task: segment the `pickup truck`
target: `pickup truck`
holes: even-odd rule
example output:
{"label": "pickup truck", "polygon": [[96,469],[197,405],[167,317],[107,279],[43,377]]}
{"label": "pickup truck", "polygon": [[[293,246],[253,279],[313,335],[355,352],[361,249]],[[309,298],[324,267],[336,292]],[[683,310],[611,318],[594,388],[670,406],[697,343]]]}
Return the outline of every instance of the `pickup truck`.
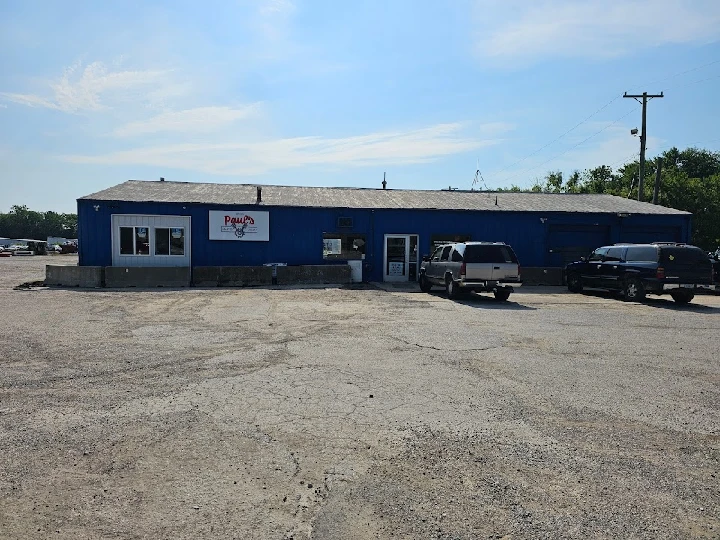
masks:
{"label": "pickup truck", "polygon": [[677,303],[688,303],[693,299],[696,291],[713,284],[713,273],[712,264],[706,253],[698,247],[679,243],[653,243],[649,244],[618,244],[597,248],[587,257],[567,265],[565,269],[568,289],[572,292],[580,292],[586,287],[622,292],[627,301],[642,301],[647,294],[661,295],[670,294]]}
{"label": "pickup truck", "polygon": [[499,242],[464,242],[447,244],[437,247],[432,255],[423,257],[419,275],[419,284],[422,292],[428,292],[436,285],[445,287],[448,297],[455,298],[462,292],[492,292],[497,300],[504,301],[508,299],[514,288],[522,284],[518,259],[510,246]]}

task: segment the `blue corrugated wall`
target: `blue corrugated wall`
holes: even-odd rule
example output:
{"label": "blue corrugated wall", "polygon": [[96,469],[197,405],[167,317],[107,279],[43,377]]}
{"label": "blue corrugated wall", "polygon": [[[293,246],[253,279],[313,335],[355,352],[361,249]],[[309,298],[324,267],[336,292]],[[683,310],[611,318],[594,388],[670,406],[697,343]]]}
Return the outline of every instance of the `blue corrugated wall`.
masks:
{"label": "blue corrugated wall", "polygon": [[[192,266],[258,265],[270,262],[282,262],[292,265],[326,263],[322,255],[322,234],[327,232],[364,233],[367,239],[364,279],[374,281],[383,280],[383,242],[385,234],[418,234],[420,238],[420,255],[429,253],[431,235],[470,235],[472,240],[503,241],[513,246],[522,265],[529,267],[560,266],[580,253],[606,243],[660,241],[690,241],[691,215],[634,215],[624,218],[611,214],[443,211],[427,210],[381,210],[218,205],[196,204],[111,202],[82,199],[78,201],[78,231],[80,264],[90,266],[111,266],[111,214],[182,215],[192,217]],[[209,231],[208,210],[222,210],[239,211],[263,210],[270,212],[270,242],[208,241]],[[337,217],[353,217],[353,229],[337,229]]]}

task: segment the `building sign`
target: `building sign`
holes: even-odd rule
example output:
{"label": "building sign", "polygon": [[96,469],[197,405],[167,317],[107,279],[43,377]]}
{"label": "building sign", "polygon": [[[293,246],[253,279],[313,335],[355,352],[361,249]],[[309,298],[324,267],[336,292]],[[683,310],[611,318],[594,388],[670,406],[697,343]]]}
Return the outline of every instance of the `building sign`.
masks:
{"label": "building sign", "polygon": [[230,211],[209,211],[209,240],[216,240],[261,241],[269,241],[269,212],[258,212],[254,211],[250,212]]}
{"label": "building sign", "polygon": [[391,276],[403,276],[405,273],[405,263],[401,262],[389,262],[388,275]]}

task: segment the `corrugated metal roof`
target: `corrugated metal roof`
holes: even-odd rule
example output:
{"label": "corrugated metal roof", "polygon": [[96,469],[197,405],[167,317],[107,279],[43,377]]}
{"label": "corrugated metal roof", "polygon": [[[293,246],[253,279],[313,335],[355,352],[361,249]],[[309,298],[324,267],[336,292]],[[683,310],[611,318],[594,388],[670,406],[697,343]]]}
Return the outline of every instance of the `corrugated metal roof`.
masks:
{"label": "corrugated metal roof", "polygon": [[262,206],[318,207],[384,209],[426,209],[449,210],[608,213],[655,214],[690,214],[682,211],[611,195],[597,194],[560,194],[431,190],[405,190],[354,188],[281,186],[250,184],[228,184],[131,180],[115,186],[81,198],[89,200],[110,201],[226,204],[231,205],[256,205],[257,186],[262,188]]}

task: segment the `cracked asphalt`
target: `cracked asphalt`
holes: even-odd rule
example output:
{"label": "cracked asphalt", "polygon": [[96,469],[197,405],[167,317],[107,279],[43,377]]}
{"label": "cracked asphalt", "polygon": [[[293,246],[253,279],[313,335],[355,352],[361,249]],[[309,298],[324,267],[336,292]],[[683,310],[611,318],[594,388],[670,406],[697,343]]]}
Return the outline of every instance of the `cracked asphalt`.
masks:
{"label": "cracked asphalt", "polygon": [[482,295],[449,302],[440,291],[427,294],[405,287],[95,290],[34,288],[13,290],[19,284],[43,279],[45,263],[76,264],[76,257],[0,258],[0,537],[4,539],[191,538],[283,539],[666,538],[720,538],[720,296],[699,296],[687,307],[662,298],[635,305],[606,294],[571,295],[560,288],[524,288],[502,304]]}

